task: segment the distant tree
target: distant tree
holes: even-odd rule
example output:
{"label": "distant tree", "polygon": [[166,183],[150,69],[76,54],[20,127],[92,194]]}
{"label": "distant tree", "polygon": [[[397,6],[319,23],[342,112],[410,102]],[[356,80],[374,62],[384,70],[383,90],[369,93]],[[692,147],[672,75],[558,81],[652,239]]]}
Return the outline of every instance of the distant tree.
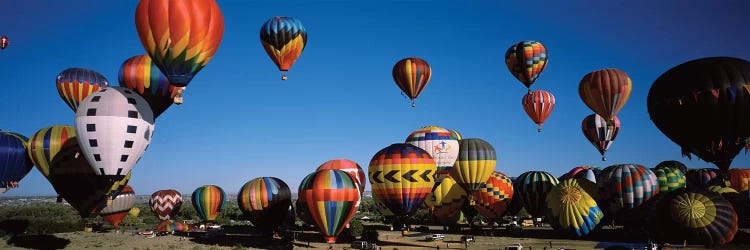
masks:
{"label": "distant tree", "polygon": [[350,223],[350,225],[349,232],[352,237],[358,237],[362,236],[363,232],[364,232],[364,228],[360,220],[352,220]]}

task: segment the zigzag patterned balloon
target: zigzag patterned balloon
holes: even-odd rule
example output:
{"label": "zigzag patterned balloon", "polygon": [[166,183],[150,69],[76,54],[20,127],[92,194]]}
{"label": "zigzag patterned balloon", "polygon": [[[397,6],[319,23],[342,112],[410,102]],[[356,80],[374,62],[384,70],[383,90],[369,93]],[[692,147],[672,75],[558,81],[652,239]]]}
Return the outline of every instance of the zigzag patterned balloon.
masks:
{"label": "zigzag patterned balloon", "polygon": [[167,190],[161,190],[154,192],[149,200],[149,205],[154,214],[156,215],[159,220],[167,220],[171,219],[176,216],[180,209],[183,203],[183,200],[180,192],[175,190],[169,189]]}

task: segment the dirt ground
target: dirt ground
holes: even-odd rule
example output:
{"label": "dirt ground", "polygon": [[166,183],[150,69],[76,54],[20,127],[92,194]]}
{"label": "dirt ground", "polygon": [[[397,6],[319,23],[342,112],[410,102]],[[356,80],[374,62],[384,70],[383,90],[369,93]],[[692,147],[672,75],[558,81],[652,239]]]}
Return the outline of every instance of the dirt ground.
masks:
{"label": "dirt ground", "polygon": [[[315,232],[309,231],[302,232],[299,238],[312,240],[286,241],[264,237],[230,233],[212,238],[202,237],[204,233],[192,233],[188,236],[167,235],[154,237],[138,235],[132,235],[130,231],[120,234],[110,231],[108,232],[81,232],[63,233],[51,235],[29,235],[5,238],[0,243],[1,249],[116,249],[142,250],[149,249],[297,249],[313,248],[318,249],[351,249],[349,244],[334,244],[330,245],[322,242],[320,235]],[[617,244],[598,241],[582,240],[575,240],[544,236],[555,232],[550,229],[537,229],[538,231],[529,230],[525,232],[524,237],[496,236],[476,236],[476,242],[468,244],[468,249],[503,249],[507,246],[514,243],[521,243],[525,249],[600,249]],[[425,237],[428,233],[413,232],[406,236],[402,236],[400,231],[379,231],[378,249],[464,249],[465,245],[460,240],[461,235],[453,234],[445,234],[445,239],[441,241],[426,241]],[[750,249],[750,245],[743,243],[737,244],[733,243],[721,249]],[[691,246],[683,249],[703,249],[703,246]],[[738,233],[738,237],[749,237],[748,233]],[[746,238],[741,242],[748,242]]]}

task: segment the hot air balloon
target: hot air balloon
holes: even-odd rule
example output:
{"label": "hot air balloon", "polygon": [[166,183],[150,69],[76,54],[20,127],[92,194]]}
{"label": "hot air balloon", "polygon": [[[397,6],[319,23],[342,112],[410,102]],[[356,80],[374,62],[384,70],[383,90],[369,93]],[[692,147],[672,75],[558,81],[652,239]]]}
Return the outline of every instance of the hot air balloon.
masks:
{"label": "hot air balloon", "polygon": [[527,114],[538,126],[538,132],[541,132],[543,123],[544,123],[551,113],[553,109],[555,104],[555,100],[554,96],[550,92],[542,90],[535,90],[531,91],[522,98],[522,105],[524,109]]}
{"label": "hot air balloon", "polygon": [[0,131],[0,193],[5,193],[8,189],[18,187],[18,182],[26,176],[31,169],[33,164],[27,153],[27,143],[28,139],[18,134],[5,131]]}
{"label": "hot air balloon", "polygon": [[558,178],[560,182],[561,181],[569,179],[586,179],[593,183],[597,183],[597,176],[601,171],[599,168],[591,166],[577,166],[572,169],[567,173]]}
{"label": "hot air balloon", "polygon": [[495,151],[491,144],[481,139],[473,138],[460,140],[459,154],[454,167],[450,170],[450,175],[469,195],[469,205],[474,205],[474,194],[487,180],[493,173],[496,163],[496,158]]}
{"label": "hot air balloon", "polygon": [[463,137],[461,133],[455,129],[446,129],[450,131],[455,138],[459,141],[463,139]]}
{"label": "hot air balloon", "polygon": [[120,223],[124,217],[128,215],[136,200],[135,194],[132,188],[126,185],[113,200],[112,204],[107,206],[100,211],[98,214],[108,221],[114,226],[115,230],[117,230]]}
{"label": "hot air balloon", "polygon": [[[509,204],[508,205],[506,212],[507,215],[518,215],[521,210],[522,208],[523,210],[523,205],[520,198],[519,197],[518,190],[514,188],[514,193],[513,195],[514,199],[511,199]],[[515,183],[515,180],[511,182]]]}
{"label": "hot air balloon", "polygon": [[606,161],[605,153],[613,143],[620,129],[620,122],[618,118],[614,116],[613,120],[608,121],[597,114],[593,114],[586,117],[582,122],[582,131],[585,137],[595,146],[602,156],[602,161]]}
{"label": "hot air balloon", "polygon": [[562,230],[571,232],[580,237],[586,236],[597,227],[604,215],[594,199],[582,187],[578,185],[578,180],[574,179],[569,179],[561,182],[553,188],[546,197],[547,207],[549,208],[550,220],[550,225],[557,230]]}
{"label": "hot air balloon", "polygon": [[323,235],[327,243],[335,243],[337,236],[350,221],[353,217],[358,208],[356,204],[358,204],[360,199],[360,193],[355,181],[347,173],[340,170],[320,170],[306,176],[300,186],[299,198],[304,200],[307,208],[317,227]]}
{"label": "hot air balloon", "polygon": [[434,161],[428,152],[418,147],[405,143],[397,143],[382,149],[373,156],[369,165],[368,174],[372,188],[373,195],[385,203],[392,212],[402,218],[410,215],[418,209],[422,204],[424,200],[431,192],[434,185],[434,179],[433,175],[437,169]]}
{"label": "hot air balloon", "polygon": [[219,215],[226,199],[226,195],[224,191],[219,187],[214,185],[205,185],[198,188],[192,193],[191,200],[192,204],[199,216],[204,221],[215,221],[217,216]]}
{"label": "hot air balloon", "polygon": [[[36,167],[42,174],[46,178],[49,180],[49,170],[50,162],[68,140],[75,140],[76,136],[75,127],[68,125],[55,125],[43,128],[34,133],[29,141],[28,150],[30,158]],[[62,202],[62,197],[58,196],[57,203]],[[59,193],[57,189],[55,193]]]}
{"label": "hot air balloon", "polygon": [[189,226],[181,222],[170,220],[164,220],[159,223],[154,229],[158,232],[164,232],[168,233],[173,234],[176,232],[185,232],[189,231]]}
{"label": "hot air balloon", "polygon": [[110,87],[93,93],[82,102],[76,114],[75,124],[77,139],[85,157],[90,163],[94,171],[104,179],[119,180],[128,173],[142,156],[150,142],[154,127],[154,121],[153,114],[147,102],[138,94],[128,89],[119,87]]}
{"label": "hot air balloon", "polygon": [[59,95],[74,112],[76,112],[81,102],[88,96],[93,93],[105,88],[109,85],[108,81],[104,76],[97,72],[89,69],[81,68],[68,68],[61,72],[56,79],[56,84]]}
{"label": "hot air balloon", "polygon": [[9,45],[10,44],[9,39],[7,36],[3,35],[4,36],[0,36],[0,50],[2,50],[6,49]]}
{"label": "hot air balloon", "polygon": [[548,55],[546,49],[541,42],[534,41],[522,41],[511,46],[507,51],[505,55],[505,59],[506,65],[511,74],[528,88],[531,86],[540,75],[545,68],[548,60]]}
{"label": "hot air balloon", "polygon": [[458,140],[451,131],[437,126],[425,126],[413,132],[406,138],[405,142],[421,148],[426,151],[431,155],[437,166],[437,170],[435,180],[436,184],[440,183],[442,179],[449,175],[450,170],[453,166],[458,158],[459,146]]}
{"label": "hot air balloon", "polygon": [[718,170],[710,168],[703,168],[699,169],[690,169],[685,173],[686,177],[687,187],[693,188],[702,187],[706,187],[710,185],[714,184],[714,180],[718,177]]}
{"label": "hot air balloon", "polygon": [[460,211],[467,197],[466,193],[451,177],[446,177],[443,182],[437,185],[425,201],[425,205],[431,210],[432,215],[442,221],[447,219]]}
{"label": "hot air balloon", "polygon": [[651,171],[641,165],[635,164],[619,164],[607,167],[600,173],[598,185],[602,201],[609,204],[600,204],[601,206],[610,205],[612,212],[616,213],[618,210],[635,208],[654,196],[659,192],[659,186],[656,175]]}
{"label": "hot air balloon", "polygon": [[128,212],[128,216],[129,215],[133,217],[138,217],[138,216],[140,213],[140,208],[136,207],[132,207]]}
{"label": "hot air balloon", "polygon": [[98,214],[104,208],[107,201],[111,194],[115,192],[119,192],[127,183],[130,178],[130,174],[125,175],[121,180],[113,182],[109,180],[98,178],[96,174],[89,164],[88,160],[82,156],[82,150],[79,146],[77,140],[68,140],[51,161],[49,171],[49,179],[51,184],[70,205],[76,209],[81,217],[85,219]]}
{"label": "hot air balloon", "polygon": [[328,169],[335,170],[341,170],[348,173],[357,183],[361,193],[363,193],[366,185],[366,175],[363,169],[356,162],[346,159],[336,159],[334,160],[330,160],[320,165],[316,170],[316,171]]}
{"label": "hot air balloon", "polygon": [[372,197],[372,198],[378,210],[383,217],[392,217],[395,215],[382,201],[375,196]]}
{"label": "hot air balloon", "polygon": [[482,184],[475,194],[476,202],[474,208],[481,214],[490,221],[498,222],[506,212],[509,204],[513,198],[514,191],[512,182],[508,176],[500,172],[494,171],[486,182]]}
{"label": "hot air balloon", "polygon": [[659,186],[660,192],[667,192],[682,188],[686,186],[686,178],[684,174],[678,169],[669,167],[664,167],[660,168],[654,168],[650,170],[656,175]]}
{"label": "hot air balloon", "polygon": [[[296,216],[300,218],[305,224],[310,225],[315,225],[315,221],[312,218],[309,210],[307,207],[306,202],[302,199],[305,198],[298,195],[298,199],[295,202],[295,212]],[[298,190],[298,192],[300,191],[302,190]]]}
{"label": "hot air balloon", "polygon": [[414,101],[427,85],[429,83],[431,76],[431,69],[428,63],[422,59],[414,57],[409,58],[405,58],[397,62],[394,66],[392,71],[393,79],[405,95],[409,97],[414,108],[416,105]]}
{"label": "hot air balloon", "polygon": [[559,183],[558,179],[549,173],[542,171],[529,171],[523,173],[517,177],[513,184],[517,194],[513,199],[520,199],[521,203],[528,213],[535,217],[543,217],[547,211],[547,205],[546,198],[551,189]]}
{"label": "hot air balloon", "polygon": [[663,161],[658,164],[657,164],[655,168],[659,168],[668,167],[675,168],[679,170],[684,174],[687,172],[687,167],[682,163],[678,161],[672,160],[666,160],[668,161]]}
{"label": "hot air balloon", "polygon": [[746,141],[750,135],[750,120],[746,114],[750,109],[750,62],[741,59],[728,57],[713,57],[694,60],[676,66],[661,75],[652,85],[649,92],[647,102],[650,118],[661,132],[682,148],[683,155],[689,158],[692,153],[707,162],[715,164],[721,172],[722,180],[726,180],[726,174],[734,158],[746,145]]}
{"label": "hot air balloon", "polygon": [[237,196],[239,208],[243,213],[249,217],[254,226],[266,232],[273,232],[284,220],[287,215],[289,207],[291,206],[291,192],[287,184],[278,178],[272,177],[256,178],[246,183],[240,190]]}
{"label": "hot air balloon", "polygon": [[632,86],[631,80],[627,74],[619,69],[608,68],[591,72],[584,76],[579,85],[579,95],[583,102],[593,111],[607,121],[612,121],[630,97]]}
{"label": "hot air balloon", "polygon": [[738,169],[730,169],[728,173],[730,185],[729,186],[740,192],[750,190],[750,169]]}
{"label": "hot air balloon", "polygon": [[738,217],[731,203],[717,193],[702,189],[680,189],[670,193],[657,205],[658,219],[665,228],[670,228],[666,232],[676,240],[685,240],[703,244],[709,248],[726,244],[732,241],[738,229]]}
{"label": "hot air balloon", "polygon": [[287,79],[286,74],[304,50],[307,40],[307,33],[304,27],[300,21],[292,17],[276,16],[266,21],[260,29],[260,39],[264,49],[268,55],[282,72],[282,81]]}
{"label": "hot air balloon", "polygon": [[137,31],[144,48],[164,75],[169,79],[170,84],[180,87],[186,86],[193,78],[210,60],[219,47],[224,31],[224,20],[218,5],[214,0],[203,0],[183,1],[141,0],[136,8],[135,21]]}
{"label": "hot air balloon", "polygon": [[138,55],[128,59],[121,65],[118,76],[119,86],[138,92],[148,103],[154,114],[154,119],[161,114],[173,103],[182,104],[181,94],[185,87],[178,87],[169,84],[168,79],[161,73],[159,69],[152,61],[148,55]]}
{"label": "hot air balloon", "polygon": [[707,187],[708,190],[714,192],[718,193],[722,195],[727,194],[735,194],[739,193],[738,191],[730,187],[723,187],[720,185],[712,185]]}
{"label": "hot air balloon", "polygon": [[149,200],[149,206],[156,217],[160,220],[167,220],[174,219],[177,215],[183,203],[183,200],[180,192],[170,189],[165,190],[161,190],[154,192],[151,196]]}

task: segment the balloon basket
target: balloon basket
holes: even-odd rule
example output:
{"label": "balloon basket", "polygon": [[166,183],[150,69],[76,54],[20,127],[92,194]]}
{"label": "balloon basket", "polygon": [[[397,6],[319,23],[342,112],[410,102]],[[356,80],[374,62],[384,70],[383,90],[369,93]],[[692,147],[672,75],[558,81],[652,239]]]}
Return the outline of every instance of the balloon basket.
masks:
{"label": "balloon basket", "polygon": [[285,75],[286,74],[282,75],[281,80],[284,81],[285,81],[289,78]]}

